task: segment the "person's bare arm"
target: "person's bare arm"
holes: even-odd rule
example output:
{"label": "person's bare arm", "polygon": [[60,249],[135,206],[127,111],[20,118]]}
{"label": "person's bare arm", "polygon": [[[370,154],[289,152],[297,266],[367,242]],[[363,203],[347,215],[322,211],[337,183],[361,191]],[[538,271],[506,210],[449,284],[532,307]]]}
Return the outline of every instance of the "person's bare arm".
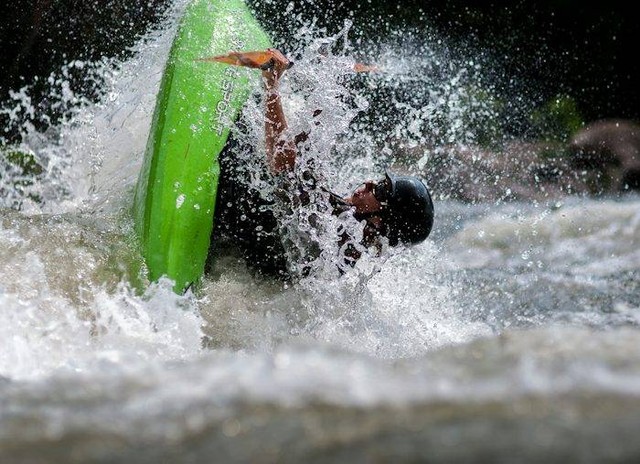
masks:
{"label": "person's bare arm", "polygon": [[[282,106],[279,90],[279,81],[285,71],[291,67],[292,63],[279,51],[275,49],[268,49],[263,51],[233,52],[223,55],[200,59],[203,61],[214,61],[234,65],[261,69],[266,92],[265,113],[265,140],[268,165],[273,173],[293,171],[298,153],[297,145],[307,140],[309,133],[304,132],[291,138],[287,131],[288,127]],[[367,66],[358,63],[354,67],[355,72],[368,72],[376,69],[375,67]],[[317,116],[323,111],[319,109],[314,112],[313,117]]]}
{"label": "person's bare arm", "polygon": [[266,92],[265,125],[265,140],[267,156],[267,162],[270,168],[273,173],[279,173],[293,170],[298,152],[295,139],[290,139],[287,133],[288,125],[285,117],[279,92],[279,80],[283,73],[289,66],[288,59],[286,62],[274,59],[269,63],[273,65],[262,72]]}
{"label": "person's bare arm", "polygon": [[[303,132],[296,135],[292,138],[287,132],[288,127],[282,106],[279,90],[279,81],[285,71],[293,65],[279,50],[269,49],[268,53],[273,57],[260,67],[264,70],[262,74],[266,92],[265,126],[267,161],[273,173],[277,173],[293,170],[298,153],[298,145],[308,140],[309,132]],[[313,114],[313,119],[322,113],[322,109],[316,109]]]}
{"label": "person's bare arm", "polygon": [[279,90],[279,81],[284,73],[293,64],[281,52],[275,49],[268,49],[263,51],[231,52],[227,54],[199,59],[202,61],[209,61],[253,68],[261,69],[266,92],[265,125],[267,162],[272,172],[277,173],[293,170],[297,155],[296,140],[288,140],[286,117],[283,110]]}

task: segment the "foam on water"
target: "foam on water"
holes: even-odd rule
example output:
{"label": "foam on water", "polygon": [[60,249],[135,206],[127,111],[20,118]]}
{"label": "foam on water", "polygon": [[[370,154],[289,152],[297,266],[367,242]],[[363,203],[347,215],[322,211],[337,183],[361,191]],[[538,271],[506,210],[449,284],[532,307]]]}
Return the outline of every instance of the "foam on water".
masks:
{"label": "foam on water", "polygon": [[83,462],[109,460],[146,463],[162,458],[180,459],[186,455],[195,460],[207,461],[213,456],[226,462],[331,461],[345,453],[365,461],[372,452],[391,460],[414,461],[428,455],[441,461],[472,460],[480,454],[499,458],[513,455],[513,446],[524,460],[538,461],[547,454],[578,457],[588,453],[596,462],[612,456],[631,461],[638,451],[633,432],[639,421],[636,414],[640,364],[636,331],[625,330],[595,336],[587,330],[541,330],[522,333],[514,332],[435,352],[428,356],[388,365],[366,356],[351,355],[320,347],[283,346],[273,353],[240,354],[221,350],[165,370],[149,365],[114,376],[108,372],[94,373],[91,377],[58,375],[46,380],[22,384],[0,383],[0,394],[11,406],[0,418],[0,456],[18,463],[42,456],[53,462]]}
{"label": "foam on water", "polygon": [[471,321],[464,316],[462,309],[455,302],[456,288],[437,279],[435,271],[439,266],[438,249],[432,244],[426,243],[416,248],[416,254],[409,256],[404,252],[395,253],[382,264],[378,261],[358,264],[357,268],[339,279],[309,278],[293,286],[249,278],[241,264],[225,261],[217,266],[225,268],[213,279],[207,279],[204,291],[208,300],[201,309],[207,324],[205,330],[214,346],[270,351],[282,344],[304,341],[337,347],[350,351],[391,359],[416,356],[437,348],[488,334],[489,330],[485,324]]}
{"label": "foam on water", "polygon": [[526,205],[520,210],[510,210],[496,212],[479,221],[470,224],[461,231],[448,239],[449,246],[459,254],[452,265],[458,267],[516,267],[520,264],[564,270],[571,273],[604,276],[627,270],[639,269],[640,262],[637,250],[640,245],[640,213],[636,202],[638,201],[603,201],[585,203],[573,201],[535,208]]}
{"label": "foam on water", "polygon": [[201,318],[197,310],[197,301],[191,296],[179,297],[173,293],[168,281],[153,285],[141,295],[120,278],[131,271],[124,266],[135,266],[126,255],[114,249],[122,235],[100,231],[65,220],[32,220],[10,215],[0,222],[0,375],[14,379],[37,379],[59,371],[80,372],[103,370],[118,366],[132,367],[144,363],[191,358],[198,354],[202,348]]}
{"label": "foam on water", "polygon": [[[135,296],[130,289],[123,287],[114,293],[99,289],[91,289],[91,298],[86,301],[90,308],[75,305],[68,300],[50,293],[48,289],[41,285],[36,298],[26,298],[24,294],[4,292],[0,295],[2,334],[0,365],[0,375],[16,380],[35,380],[56,373],[117,372],[150,363],[189,359],[199,354],[201,349],[200,317],[193,304],[186,303],[172,294],[170,285],[151,289],[145,297]],[[27,264],[37,277],[39,261],[32,255]]]}

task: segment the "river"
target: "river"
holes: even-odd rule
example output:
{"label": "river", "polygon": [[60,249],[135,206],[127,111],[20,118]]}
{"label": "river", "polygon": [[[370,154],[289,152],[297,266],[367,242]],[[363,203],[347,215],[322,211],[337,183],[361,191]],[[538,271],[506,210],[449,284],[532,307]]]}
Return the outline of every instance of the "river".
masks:
{"label": "river", "polygon": [[[141,260],[133,238],[130,204],[147,137],[157,88],[179,15],[179,4],[164,26],[136,45],[134,56],[122,62],[72,63],[73,67],[93,65],[104,80],[105,96],[98,104],[89,102],[43,135],[25,125],[23,150],[30,149],[45,168],[27,187],[5,172],[0,220],[0,463],[320,462],[635,462],[640,456],[640,330],[640,195],[600,198],[569,196],[533,202],[463,203],[435,196],[436,218],[432,237],[417,246],[362,260],[354,271],[335,279],[329,273],[287,284],[255,276],[232,256],[219,258],[197,292],[175,296],[168,281],[145,286]],[[315,142],[318,156],[328,157],[327,140],[345,132],[356,111],[367,107],[366,98],[324,104],[319,98],[345,91],[337,75],[353,63],[346,52],[318,72],[313,57],[321,43],[308,40],[290,86],[283,89],[290,112],[304,111],[305,104],[323,104],[330,126]],[[367,149],[340,165],[325,159],[327,172],[343,192],[358,178],[375,173],[382,155]],[[297,78],[313,88],[306,103],[297,102],[292,89]],[[52,92],[62,99],[73,99],[62,79],[51,81]],[[28,111],[27,89],[4,111]],[[414,111],[408,134],[416,134],[429,120]],[[457,82],[455,73],[440,78],[440,89],[451,89]],[[385,65],[409,74],[412,66],[402,59]],[[359,147],[368,142],[366,128],[356,128]],[[457,112],[445,113],[454,127]],[[349,153],[349,141],[340,144]]]}

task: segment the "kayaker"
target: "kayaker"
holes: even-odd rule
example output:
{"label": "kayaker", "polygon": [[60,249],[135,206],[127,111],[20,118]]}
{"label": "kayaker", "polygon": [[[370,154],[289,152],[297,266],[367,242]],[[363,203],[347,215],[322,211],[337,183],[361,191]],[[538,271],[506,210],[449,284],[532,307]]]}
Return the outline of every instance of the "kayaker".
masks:
{"label": "kayaker", "polygon": [[[341,225],[336,235],[342,254],[337,264],[339,269],[354,265],[362,253],[362,247],[381,249],[381,238],[386,238],[391,246],[420,243],[428,237],[432,229],[434,212],[431,196],[424,182],[417,177],[392,174],[388,170],[379,181],[366,181],[349,196],[344,198],[323,187],[314,174],[307,169],[296,173],[296,162],[300,157],[299,145],[308,139],[308,133],[289,138],[278,87],[280,78],[293,64],[277,49],[253,52],[234,52],[205,60],[260,69],[265,87],[265,139],[268,169],[276,186],[273,197],[269,198],[251,186],[238,161],[241,150],[252,150],[231,139],[220,156],[221,172],[215,211],[213,243],[217,245],[230,241],[239,247],[247,264],[263,273],[289,278],[293,267],[304,274],[311,269],[311,264],[322,251],[322,246],[311,239],[302,240],[305,250],[301,253],[283,242],[283,219],[276,214],[278,202],[291,212],[296,208],[316,207],[304,220],[314,228],[314,216],[325,213],[334,215],[349,214],[358,221],[365,221],[361,240],[356,242],[352,232]],[[299,248],[300,240],[294,240]]]}

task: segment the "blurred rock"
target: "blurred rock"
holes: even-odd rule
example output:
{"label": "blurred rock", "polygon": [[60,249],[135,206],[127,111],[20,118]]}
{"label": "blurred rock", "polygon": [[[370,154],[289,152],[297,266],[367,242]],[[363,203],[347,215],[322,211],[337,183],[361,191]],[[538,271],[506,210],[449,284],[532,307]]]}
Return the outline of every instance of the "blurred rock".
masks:
{"label": "blurred rock", "polygon": [[397,158],[399,162],[393,168],[397,170],[415,172],[411,167],[417,165],[426,151],[428,158],[425,168],[419,174],[426,179],[435,197],[441,199],[453,199],[466,202],[536,201],[551,200],[569,195],[590,193],[588,181],[570,163],[563,144],[517,142],[507,143],[501,150],[492,150],[475,146],[460,147],[452,146],[431,151],[420,148],[399,150]]}
{"label": "blurred rock", "polygon": [[603,179],[604,183],[593,182],[590,187],[592,191],[605,190],[617,191],[633,189],[640,189],[640,125],[632,121],[611,119],[599,121],[589,124],[574,135],[570,143],[571,163],[575,168],[587,170],[592,178]]}
{"label": "blurred rock", "polygon": [[[628,190],[640,190],[640,125],[632,121],[622,120],[602,120],[590,124],[575,133],[569,143],[512,141],[497,149],[491,149],[478,146],[449,146],[434,148],[421,146],[410,148],[397,143],[395,170],[420,175],[427,179],[433,194],[439,199],[453,199],[466,202],[535,201],[551,200],[569,195],[617,195]],[[423,166],[422,170],[416,171],[416,166]]]}

